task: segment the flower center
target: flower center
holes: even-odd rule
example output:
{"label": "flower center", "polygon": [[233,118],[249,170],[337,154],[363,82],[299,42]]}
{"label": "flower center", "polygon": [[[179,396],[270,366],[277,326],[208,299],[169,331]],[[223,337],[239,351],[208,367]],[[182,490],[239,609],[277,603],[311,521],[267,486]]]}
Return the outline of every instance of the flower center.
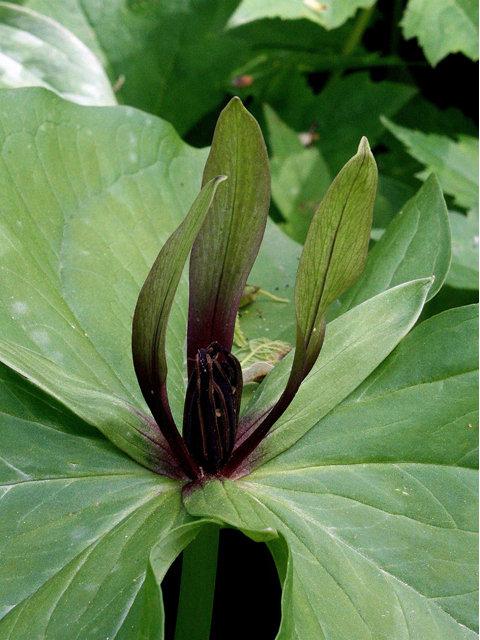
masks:
{"label": "flower center", "polygon": [[205,349],[199,349],[196,355],[194,369],[189,381],[187,389],[184,412],[183,435],[187,448],[199,466],[208,474],[215,474],[220,471],[228,459],[233,449],[237,429],[242,389],[242,374],[239,362],[228,350],[214,342]]}

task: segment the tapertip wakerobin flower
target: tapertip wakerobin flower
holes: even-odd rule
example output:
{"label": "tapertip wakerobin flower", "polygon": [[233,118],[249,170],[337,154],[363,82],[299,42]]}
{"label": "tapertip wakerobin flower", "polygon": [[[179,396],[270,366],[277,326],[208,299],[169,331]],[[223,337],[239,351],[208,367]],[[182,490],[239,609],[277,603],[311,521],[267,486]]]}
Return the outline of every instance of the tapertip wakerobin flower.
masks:
{"label": "tapertip wakerobin flower", "polygon": [[[314,215],[299,262],[294,297],[297,331],[295,352],[288,383],[277,401],[261,410],[240,415],[242,372],[238,361],[231,352],[236,316],[247,279],[259,249],[266,225],[270,200],[270,177],[267,151],[258,123],[235,97],[220,114],[204,173],[202,189],[185,219],[163,246],[139,295],[133,322],[133,359],[140,387],[160,431],[169,446],[158,446],[158,455],[178,473],[194,481],[202,481],[210,476],[236,477],[248,473],[249,457],[289,405],[319,355],[325,337],[327,308],[360,276],[367,254],[377,177],[376,166],[366,138],[362,139],[357,153],[338,174]],[[182,437],[170,410],[167,393],[166,328],[173,300],[185,264],[190,252],[187,344],[188,384],[186,392]]]}

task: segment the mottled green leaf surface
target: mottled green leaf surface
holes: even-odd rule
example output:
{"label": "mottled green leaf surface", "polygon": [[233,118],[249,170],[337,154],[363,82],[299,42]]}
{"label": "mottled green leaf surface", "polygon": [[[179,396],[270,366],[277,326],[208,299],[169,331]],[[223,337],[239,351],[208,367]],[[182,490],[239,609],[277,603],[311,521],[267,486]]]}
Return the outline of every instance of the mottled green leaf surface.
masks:
{"label": "mottled green leaf surface", "polygon": [[328,29],[336,28],[342,24],[355,13],[357,9],[371,7],[376,0],[343,0],[339,2],[332,0],[243,0],[231,17],[228,24],[232,28],[246,23],[264,18],[280,18],[284,20],[292,20],[305,18],[317,23]]}
{"label": "mottled green leaf surface", "polygon": [[29,86],[41,86],[54,91],[65,98],[84,105],[116,105],[116,100],[108,78],[100,62],[90,50],[72,33],[61,24],[27,8],[17,7],[8,3],[0,2],[0,88],[15,88]]}
{"label": "mottled green leaf surface", "polygon": [[474,0],[409,0],[401,23],[405,39],[416,37],[424,51],[426,57],[430,64],[435,65],[450,53],[462,52],[473,60],[478,60],[479,33],[478,28],[479,16],[478,3]]}

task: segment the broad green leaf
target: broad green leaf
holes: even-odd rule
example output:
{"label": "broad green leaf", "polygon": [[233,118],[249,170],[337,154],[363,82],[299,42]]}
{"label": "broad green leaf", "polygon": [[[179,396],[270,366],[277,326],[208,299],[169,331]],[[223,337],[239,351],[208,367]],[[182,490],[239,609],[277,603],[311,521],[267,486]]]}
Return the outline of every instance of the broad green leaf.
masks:
{"label": "broad green leaf", "polygon": [[409,0],[401,24],[405,39],[416,37],[424,51],[427,60],[434,66],[441,60],[450,53],[462,52],[473,60],[478,60],[479,33],[478,28],[479,17],[478,4],[475,0]]}
{"label": "broad green leaf", "polygon": [[362,272],[367,255],[377,180],[377,168],[366,138],[362,138],[357,153],[345,166],[332,183],[314,216],[300,259],[295,288],[295,309],[297,321],[297,340],[295,362],[303,362],[307,373],[318,356],[324,336],[325,312],[335,300],[350,287]]}
{"label": "broad green leaf", "polygon": [[272,460],[265,469],[282,470],[326,464],[365,464],[380,459],[386,463],[399,461],[475,467],[477,463],[475,457],[478,435],[476,428],[478,420],[478,363],[476,346],[478,342],[478,306],[473,305],[446,311],[418,325],[377,369],[350,395],[330,413],[318,421],[292,448]]}
{"label": "broad green leaf", "polygon": [[267,152],[261,131],[256,121],[243,106],[239,98],[233,98],[219,116],[203,177],[203,184],[221,174],[229,179],[220,187],[192,249],[189,275],[190,285],[187,357],[192,364],[198,349],[204,348],[215,341],[230,351],[232,343],[236,316],[245,285],[262,240],[267,220],[270,201],[270,176]]}
{"label": "broad green leaf", "polygon": [[458,288],[467,289],[478,290],[479,284],[479,220],[478,207],[474,207],[468,212],[467,216],[454,211],[450,211],[450,221],[452,233],[452,264],[446,281],[448,285]]}
{"label": "broad green leaf", "polygon": [[[47,372],[42,357],[50,360],[51,393],[66,402],[61,386],[66,382],[77,405],[81,400],[74,390],[96,389],[98,399],[104,397],[103,423],[114,431],[116,410],[121,421],[137,419],[124,405],[147,411],[136,379],[131,358],[131,324],[138,293],[161,246],[180,224],[198,192],[207,152],[195,150],[182,143],[170,126],[150,116],[125,107],[84,110],[36,88],[0,94],[2,118],[0,136],[5,153],[0,164],[0,188],[2,195],[0,282],[3,296],[0,312],[3,340],[35,352],[41,376]],[[294,341],[293,287],[299,248],[270,222],[267,226],[265,242],[251,276],[251,282],[284,298],[292,298],[292,304],[281,304],[268,299],[259,300],[244,310],[242,322],[247,338],[265,337]],[[188,292],[187,277],[182,277],[170,317],[167,335],[168,390],[171,409],[178,425],[182,423],[185,379],[184,346]],[[83,404],[91,422],[100,407],[88,407],[88,397],[83,392]],[[124,435],[136,432],[126,427]]]}
{"label": "broad green leaf", "polygon": [[458,135],[458,142],[447,137],[434,134],[427,134],[399,126],[382,117],[382,121],[389,131],[405,144],[408,152],[416,159],[427,165],[427,169],[416,176],[424,180],[433,172],[437,173],[441,185],[444,191],[454,197],[455,201],[459,206],[468,208],[478,202],[478,189],[479,185],[478,174],[478,139],[465,135]]}
{"label": "broad green leaf", "polygon": [[[327,325],[325,342],[319,357],[310,374],[302,384],[292,403],[248,461],[248,469],[255,468],[289,448],[306,433],[324,416],[346,397],[377,367],[414,325],[420,313],[431,284],[431,278],[403,284],[391,289],[356,307]],[[261,414],[278,400],[287,383],[293,355],[288,354],[271,372],[262,383],[246,410]]]}
{"label": "broad green leaf", "polygon": [[56,92],[62,97],[84,105],[115,105],[116,101],[112,88],[100,62],[90,50],[72,33],[60,24],[29,9],[20,7],[0,1],[0,88],[14,88],[30,86],[41,86]]}
{"label": "broad green leaf", "polygon": [[315,22],[328,29],[333,29],[341,25],[349,18],[354,15],[358,8],[367,8],[373,6],[376,0],[344,0],[340,3],[333,0],[243,0],[230,18],[228,24],[230,28],[239,26],[246,23],[265,18],[280,18],[284,20],[296,20],[305,18]]}
{"label": "broad green leaf", "polygon": [[281,226],[286,233],[301,244],[305,241],[310,223],[314,213],[331,182],[330,172],[318,148],[304,148],[297,134],[280,120],[273,110],[267,104],[264,109],[269,130],[273,156],[270,161],[270,165],[272,177],[272,197],[280,212],[286,221]]}
{"label": "broad green leaf", "polygon": [[[104,637],[113,637],[127,620],[137,617],[150,550],[157,541],[185,519],[178,484],[144,469],[106,441],[64,433],[38,421],[18,418],[11,414],[2,416],[0,474],[0,492],[1,498],[0,541],[0,636],[12,640],[39,637],[49,640],[56,638],[90,638],[99,633]],[[18,402],[20,413],[24,409]]]}
{"label": "broad green leaf", "polygon": [[449,614],[451,594],[475,588],[476,547],[475,514],[457,507],[459,499],[473,505],[475,498],[475,473],[467,469],[445,468],[443,487],[436,480],[442,466],[386,465],[380,464],[355,467],[341,465],[308,467],[283,474],[252,476],[234,483],[213,481],[183,500],[191,515],[211,518],[239,528],[251,526],[275,529],[286,542],[289,551],[279,553],[275,538],[268,543],[277,562],[280,575],[284,576],[282,609],[285,615],[278,639],[291,638],[292,626],[298,639],[325,638],[331,639],[385,637],[397,640],[430,640],[432,628],[441,640],[474,638],[475,634]]}
{"label": "broad green leaf", "polygon": [[[51,380],[47,391],[78,412],[78,405],[83,405],[82,417],[97,427],[105,429],[144,463],[151,454],[151,444],[136,431],[142,421],[128,406],[144,413],[146,409],[133,369],[131,355],[131,320],[139,291],[162,244],[182,220],[198,191],[205,154],[183,145],[169,125],[128,108],[106,108],[86,110],[37,88],[1,92],[1,132],[4,155],[0,165],[0,187],[2,196],[0,281],[3,295],[0,310],[3,343],[10,343],[3,354],[14,367],[14,357],[22,373],[36,379],[46,389],[45,376]],[[184,395],[183,351],[187,284],[184,278],[170,320],[167,348],[169,360],[169,390],[177,416],[182,414]],[[92,392],[92,403],[89,408],[88,393]]]}
{"label": "broad green leaf", "polygon": [[431,299],[443,285],[449,269],[451,256],[451,243],[449,219],[441,188],[435,176],[431,176],[419,191],[396,216],[385,233],[369,253],[365,268],[359,278],[342,299],[341,313],[391,287],[418,278],[434,276],[435,280],[427,295],[427,300]]}
{"label": "broad green leaf", "polygon": [[5,365],[0,364],[0,406],[3,417],[12,416],[26,420],[37,421],[53,429],[58,429],[74,435],[80,435],[94,437],[98,439],[103,439],[102,435],[97,429],[80,419],[51,396],[47,394]]}
{"label": "broad green leaf", "polygon": [[[351,396],[322,419],[292,447],[237,481],[214,481],[182,497],[189,514],[243,529],[274,530],[279,536],[268,541],[283,583],[281,640],[292,637],[292,619],[296,638],[386,638],[397,640],[431,640],[433,630],[440,640],[474,640],[477,628],[476,611],[478,527],[475,419],[478,407],[476,350],[471,348],[478,335],[478,308],[470,307],[448,311],[418,326]],[[282,538],[288,549],[278,547]]]}
{"label": "broad green leaf", "polygon": [[50,359],[20,345],[0,340],[0,356],[3,362],[44,391],[62,403],[90,424],[95,426],[116,445],[146,467],[167,475],[175,474],[165,442],[155,423],[132,405],[110,393],[100,390],[98,386],[78,377],[54,363]]}

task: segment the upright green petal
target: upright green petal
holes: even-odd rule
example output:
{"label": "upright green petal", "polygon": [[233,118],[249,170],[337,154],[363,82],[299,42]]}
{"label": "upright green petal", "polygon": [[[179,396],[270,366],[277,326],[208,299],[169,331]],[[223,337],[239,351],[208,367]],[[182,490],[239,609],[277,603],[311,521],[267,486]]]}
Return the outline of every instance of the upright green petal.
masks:
{"label": "upright green petal", "polygon": [[295,354],[287,386],[274,407],[262,415],[245,415],[239,430],[246,432],[254,430],[234,452],[225,469],[226,475],[231,475],[242,461],[256,448],[272,426],[285,411],[293,399],[301,383],[316,362],[324,340],[326,323],[326,312],[331,303],[353,284],[363,270],[367,255],[377,180],[377,168],[366,137],[361,140],[357,153],[344,167],[333,182],[319,206],[312,221],[300,259],[295,286],[295,308],[297,323],[297,337]]}
{"label": "upright green petal", "polygon": [[377,180],[377,168],[366,137],[362,138],[357,154],[349,161],[335,179],[321,203],[313,219],[300,260],[295,289],[295,305],[297,320],[297,351],[295,360],[299,363],[304,357],[304,374],[310,370],[317,357],[323,342],[325,314],[331,303],[353,284],[363,270],[367,255]]}
{"label": "upright green petal", "polygon": [[257,254],[264,232],[267,219],[270,199],[270,177],[267,153],[262,134],[257,122],[243,106],[239,98],[233,98],[222,112],[217,123],[211,149],[204,172],[203,184],[217,175],[228,175],[228,181],[219,188],[217,195],[193,248],[190,263],[190,292],[187,358],[194,358],[198,349],[207,347],[213,340],[230,350],[232,343],[236,315],[245,284]]}

